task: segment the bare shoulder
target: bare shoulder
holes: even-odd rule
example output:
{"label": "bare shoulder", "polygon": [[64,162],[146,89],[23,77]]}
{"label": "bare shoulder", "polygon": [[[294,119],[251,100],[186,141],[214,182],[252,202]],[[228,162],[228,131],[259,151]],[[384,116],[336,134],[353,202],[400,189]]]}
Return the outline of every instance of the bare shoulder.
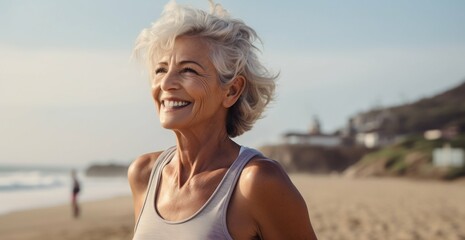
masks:
{"label": "bare shoulder", "polygon": [[259,229],[258,235],[263,239],[317,239],[310,222],[307,206],[304,199],[287,174],[278,162],[262,157],[255,157],[247,164],[242,173],[235,191],[242,195],[242,205],[247,206],[250,216],[256,224],[256,229]]}
{"label": "bare shoulder", "polygon": [[132,190],[137,192],[141,191],[144,192],[147,186],[153,166],[154,166],[157,159],[162,152],[155,152],[151,153],[148,153],[140,156],[133,161],[130,165],[128,169],[128,179]]}
{"label": "bare shoulder", "polygon": [[295,187],[287,174],[279,163],[274,160],[262,157],[257,156],[250,160],[250,161],[245,167],[243,171],[239,180],[239,185],[244,192],[250,194],[250,196],[263,196],[263,194],[267,194],[272,192],[271,190],[278,190],[286,192],[293,192],[300,196],[299,192]]}

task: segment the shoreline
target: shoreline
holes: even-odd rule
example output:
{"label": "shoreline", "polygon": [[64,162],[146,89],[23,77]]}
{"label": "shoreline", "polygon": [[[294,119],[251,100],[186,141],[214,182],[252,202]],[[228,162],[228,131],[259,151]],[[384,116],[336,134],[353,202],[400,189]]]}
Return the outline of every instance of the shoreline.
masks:
{"label": "shoreline", "polygon": [[[22,208],[9,210],[5,210],[1,212],[0,213],[0,218],[6,215],[14,214],[31,211],[34,211],[42,209],[51,209],[59,207],[68,206],[69,206],[70,203],[69,200],[65,203],[62,201],[55,202],[53,203],[35,206],[33,206]],[[118,194],[120,195],[115,195],[98,197],[89,199],[80,199],[78,200],[80,204],[85,204],[85,205],[89,203],[105,201],[111,201],[112,199],[119,198],[124,198],[128,197],[131,198],[131,195],[125,194]]]}
{"label": "shoreline", "polygon": [[72,216],[70,204],[63,204],[56,206],[26,210],[21,210],[0,215],[0,239],[16,240],[37,239],[37,240],[54,239],[131,239],[134,223],[134,216],[132,206],[132,200],[131,196],[119,196],[106,199],[87,201],[80,203],[81,212],[81,216],[75,220]]}
{"label": "shoreline", "polygon": [[[336,175],[318,175],[290,174],[291,179],[299,190],[307,203],[312,224],[319,239],[346,240],[352,239],[363,240],[404,239],[438,239],[451,240],[465,238],[465,204],[464,181],[454,182],[427,181],[393,178],[346,178]],[[37,209],[12,212],[0,216],[0,239],[17,240],[56,240],[61,239],[78,240],[96,240],[103,239],[120,240],[132,238],[134,223],[132,200],[131,195],[127,195],[106,199],[81,202],[82,216],[78,219],[72,219],[71,214],[71,208],[69,204]]]}

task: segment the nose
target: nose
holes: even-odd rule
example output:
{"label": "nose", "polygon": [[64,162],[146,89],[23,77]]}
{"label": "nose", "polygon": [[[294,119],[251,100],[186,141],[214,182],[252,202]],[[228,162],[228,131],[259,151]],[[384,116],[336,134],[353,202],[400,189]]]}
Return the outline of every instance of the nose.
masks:
{"label": "nose", "polygon": [[178,74],[174,71],[172,70],[168,70],[168,72],[162,76],[162,77],[160,80],[160,86],[161,90],[166,91],[174,90],[179,89],[180,85],[179,84],[179,78]]}

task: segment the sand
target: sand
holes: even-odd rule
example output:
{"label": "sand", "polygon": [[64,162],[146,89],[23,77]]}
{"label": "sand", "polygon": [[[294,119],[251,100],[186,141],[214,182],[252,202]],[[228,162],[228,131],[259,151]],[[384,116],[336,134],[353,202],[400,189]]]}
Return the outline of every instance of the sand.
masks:
{"label": "sand", "polygon": [[406,240],[454,240],[465,239],[465,182],[446,183],[442,182],[379,178],[371,179],[346,179],[338,177],[311,177],[299,175],[301,176],[293,176],[293,180],[305,198],[307,203],[314,228],[320,239],[335,240],[351,239],[364,240],[381,240],[385,239]]}
{"label": "sand", "polygon": [[[320,240],[345,240],[352,239],[363,240],[392,239],[405,240],[409,239],[456,240],[465,239],[465,181],[449,183],[386,178],[374,179],[349,179],[336,176],[324,176],[292,175],[292,179],[303,195],[308,205],[311,218],[314,228]],[[71,239],[90,240],[105,239],[116,240],[131,239],[134,221],[133,217],[131,197],[127,196],[82,204],[82,216],[78,219],[72,219],[69,206],[62,206],[18,212],[0,216],[0,240],[22,240],[29,239],[40,240]]]}
{"label": "sand", "polygon": [[128,196],[86,203],[81,204],[82,213],[79,219],[75,219],[71,217],[71,207],[67,205],[55,207],[31,210],[7,214],[8,215],[0,215],[0,239],[3,240],[56,240],[60,239],[65,240],[114,240],[131,239],[133,230],[134,220],[131,197]]}

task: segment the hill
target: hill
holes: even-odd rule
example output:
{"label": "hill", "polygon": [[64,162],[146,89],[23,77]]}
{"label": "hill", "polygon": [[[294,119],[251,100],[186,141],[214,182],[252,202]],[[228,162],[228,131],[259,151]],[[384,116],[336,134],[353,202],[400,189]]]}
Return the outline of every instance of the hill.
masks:
{"label": "hill", "polygon": [[451,127],[457,128],[457,131],[462,132],[465,130],[465,81],[463,83],[449,90],[431,97],[425,98],[412,103],[403,105],[386,108],[380,108],[359,114],[357,117],[363,119],[371,119],[383,116],[382,124],[379,124],[377,131],[383,132],[384,134],[391,135],[422,134],[424,131],[432,129],[443,129]]}
{"label": "hill", "polygon": [[[354,121],[355,129],[370,132],[376,132],[383,136],[398,140],[388,145],[380,147],[377,151],[367,154],[358,162],[345,171],[345,175],[358,177],[373,176],[405,176],[425,178],[453,179],[458,177],[465,176],[465,167],[438,167],[433,164],[433,150],[448,145],[455,148],[465,149],[465,82],[458,86],[429,98],[425,98],[410,104],[373,110],[356,116]],[[423,138],[423,132],[433,129],[441,130],[441,134],[433,140]]]}
{"label": "hill", "polygon": [[86,176],[91,177],[124,177],[127,175],[128,167],[127,165],[110,163],[111,164],[94,164],[88,167],[85,172]]}

